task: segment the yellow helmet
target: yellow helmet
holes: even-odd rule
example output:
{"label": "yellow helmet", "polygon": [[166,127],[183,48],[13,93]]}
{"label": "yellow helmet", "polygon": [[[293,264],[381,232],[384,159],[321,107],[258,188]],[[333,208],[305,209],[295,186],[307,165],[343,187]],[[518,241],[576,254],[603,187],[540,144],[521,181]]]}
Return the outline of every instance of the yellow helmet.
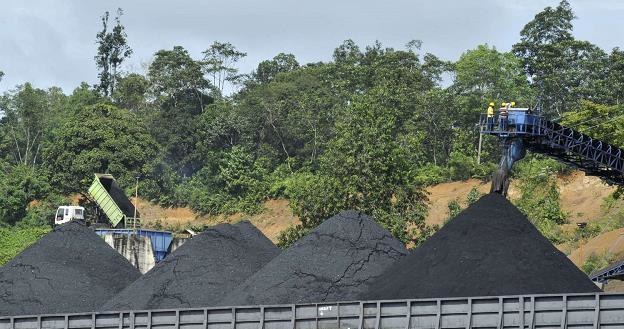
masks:
{"label": "yellow helmet", "polygon": [[511,104],[512,107],[516,105],[516,102],[512,101]]}
{"label": "yellow helmet", "polygon": [[506,102],[502,102],[501,106],[503,107],[507,106],[507,103]]}
{"label": "yellow helmet", "polygon": [[495,105],[494,102],[490,102],[489,105],[490,106],[494,106]]}

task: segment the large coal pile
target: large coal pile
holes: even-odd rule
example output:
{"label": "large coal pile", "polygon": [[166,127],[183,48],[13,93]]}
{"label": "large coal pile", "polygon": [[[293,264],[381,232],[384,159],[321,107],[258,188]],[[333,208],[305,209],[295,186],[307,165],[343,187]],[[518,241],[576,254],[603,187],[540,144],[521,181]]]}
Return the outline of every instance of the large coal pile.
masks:
{"label": "large coal pile", "polygon": [[138,278],[141,274],[127,260],[108,245],[89,228],[78,222],[70,222],[55,229],[0,268],[0,316],[70,312],[81,312],[94,311],[106,301]]}
{"label": "large coal pile", "polygon": [[483,197],[448,223],[439,231],[408,256],[387,270],[383,277],[376,281],[368,292],[359,297],[363,299],[399,299],[534,294],[550,294],[596,292],[600,290],[567,257],[542,236],[521,212],[500,194],[490,194]]}
{"label": "large coal pile", "polygon": [[392,237],[390,233],[382,228],[369,217],[354,211],[345,211],[327,220],[313,231],[284,251],[225,298],[220,304],[225,305],[277,304],[347,300],[354,300],[362,291],[366,290],[369,282],[378,277],[387,267],[406,254],[406,250],[401,242]]}
{"label": "large coal pile", "polygon": [[159,263],[142,277],[105,304],[102,309],[106,310],[155,309],[189,307],[206,307],[215,305],[225,294],[233,289],[279,254],[279,249],[254,226],[246,221],[235,225],[225,224],[215,226],[190,239]]}

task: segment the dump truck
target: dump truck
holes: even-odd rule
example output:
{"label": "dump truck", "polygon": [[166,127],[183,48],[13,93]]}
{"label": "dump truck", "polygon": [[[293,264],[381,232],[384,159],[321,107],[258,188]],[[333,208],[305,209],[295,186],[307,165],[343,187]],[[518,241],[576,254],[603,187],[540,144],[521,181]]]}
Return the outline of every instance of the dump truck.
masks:
{"label": "dump truck", "polygon": [[54,219],[54,225],[58,225],[66,223],[73,220],[84,220],[84,214],[85,208],[78,206],[60,206],[57,210]]}
{"label": "dump truck", "polygon": [[123,191],[119,187],[113,176],[109,174],[103,174],[95,173],[93,183],[88,190],[88,193],[98,206],[97,223],[106,223],[113,228],[134,228],[139,227],[140,214],[135,208]]}

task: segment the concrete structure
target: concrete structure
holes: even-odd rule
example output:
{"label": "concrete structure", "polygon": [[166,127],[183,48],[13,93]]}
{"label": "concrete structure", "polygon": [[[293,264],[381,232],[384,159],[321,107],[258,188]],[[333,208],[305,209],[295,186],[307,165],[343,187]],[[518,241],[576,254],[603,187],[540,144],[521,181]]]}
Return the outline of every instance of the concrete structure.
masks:
{"label": "concrete structure", "polygon": [[103,236],[105,242],[115,249],[143,274],[145,273],[155,266],[155,259],[151,241],[149,237],[145,236],[121,234],[107,234]]}

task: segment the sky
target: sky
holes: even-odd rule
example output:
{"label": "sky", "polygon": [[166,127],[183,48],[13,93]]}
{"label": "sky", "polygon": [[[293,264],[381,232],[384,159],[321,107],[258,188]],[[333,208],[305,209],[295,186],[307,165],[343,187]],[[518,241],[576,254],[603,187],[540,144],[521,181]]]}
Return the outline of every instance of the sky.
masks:
{"label": "sky", "polygon": [[[386,47],[403,48],[411,39],[423,40],[422,52],[430,52],[445,60],[456,60],[464,51],[486,43],[506,52],[518,40],[521,28],[546,6],[556,6],[559,0],[384,0],[263,0],[194,0],[0,0],[0,70],[6,74],[0,83],[0,94],[28,81],[40,88],[59,86],[68,94],[83,81],[92,84],[97,83],[97,69],[93,58],[96,53],[95,36],[101,28],[100,16],[107,10],[113,14],[119,6],[125,11],[121,21],[126,28],[129,44],[135,53],[122,67],[126,71],[144,73],[155,52],[178,45],[185,47],[196,60],[213,41],[229,42],[249,55],[239,63],[240,72],[248,73],[255,69],[260,61],[271,58],[281,52],[294,54],[300,64],[330,60],[333,50],[347,39],[352,39],[363,48],[378,40]],[[578,39],[590,41],[608,51],[617,46],[623,47],[624,24],[620,23],[624,15],[624,0],[569,0],[576,15],[574,34]]]}

